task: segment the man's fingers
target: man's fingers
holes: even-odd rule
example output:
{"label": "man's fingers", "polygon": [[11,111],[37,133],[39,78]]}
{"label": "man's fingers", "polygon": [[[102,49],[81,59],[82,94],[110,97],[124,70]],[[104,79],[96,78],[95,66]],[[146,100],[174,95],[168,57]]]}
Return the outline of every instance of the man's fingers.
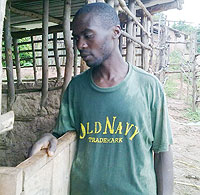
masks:
{"label": "man's fingers", "polygon": [[41,150],[41,149],[48,148],[49,143],[48,140],[47,140],[43,138],[42,138],[36,142],[32,147],[30,154],[29,152],[29,157],[35,154]]}
{"label": "man's fingers", "polygon": [[48,156],[53,156],[56,150],[57,142],[58,142],[56,138],[52,138],[49,142],[48,151],[47,149]]}

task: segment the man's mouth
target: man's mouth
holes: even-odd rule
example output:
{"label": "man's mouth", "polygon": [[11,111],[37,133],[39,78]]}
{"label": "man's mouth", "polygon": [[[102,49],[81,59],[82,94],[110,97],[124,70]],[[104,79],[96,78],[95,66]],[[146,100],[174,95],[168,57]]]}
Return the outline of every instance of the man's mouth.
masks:
{"label": "man's mouth", "polygon": [[86,61],[92,56],[90,54],[86,54],[85,56],[85,54],[81,54],[81,56],[85,62]]}

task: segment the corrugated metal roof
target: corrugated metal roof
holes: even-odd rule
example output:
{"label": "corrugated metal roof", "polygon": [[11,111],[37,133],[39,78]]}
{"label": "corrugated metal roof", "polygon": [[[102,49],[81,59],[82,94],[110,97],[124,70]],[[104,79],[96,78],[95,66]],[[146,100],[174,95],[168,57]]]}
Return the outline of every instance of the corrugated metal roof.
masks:
{"label": "corrugated metal roof", "polygon": [[[40,14],[44,13],[43,12],[43,0],[11,0],[11,6],[17,9],[21,10],[34,12]],[[11,12],[11,23],[12,27],[19,27],[17,28],[23,27],[23,29],[26,25],[41,23],[41,19],[37,19],[26,16],[23,16],[19,14],[16,14]],[[62,20],[63,14],[64,0],[49,0],[49,15],[52,17]],[[150,7],[162,4],[175,2],[176,1],[184,1],[182,0],[142,0],[143,3],[148,7]],[[80,8],[85,4],[85,0],[72,0],[72,8],[71,12],[72,16],[76,13],[76,11]]]}

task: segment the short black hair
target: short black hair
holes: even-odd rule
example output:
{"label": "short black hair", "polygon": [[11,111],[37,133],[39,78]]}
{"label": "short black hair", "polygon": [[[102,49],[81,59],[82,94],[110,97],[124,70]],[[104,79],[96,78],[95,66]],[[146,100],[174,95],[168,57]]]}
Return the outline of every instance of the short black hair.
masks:
{"label": "short black hair", "polygon": [[74,19],[80,15],[85,14],[93,14],[94,16],[99,18],[103,26],[104,24],[104,28],[109,28],[113,26],[120,25],[120,21],[118,16],[114,8],[113,8],[109,5],[107,3],[97,2],[98,3],[94,3],[88,4],[84,6],[75,13]]}

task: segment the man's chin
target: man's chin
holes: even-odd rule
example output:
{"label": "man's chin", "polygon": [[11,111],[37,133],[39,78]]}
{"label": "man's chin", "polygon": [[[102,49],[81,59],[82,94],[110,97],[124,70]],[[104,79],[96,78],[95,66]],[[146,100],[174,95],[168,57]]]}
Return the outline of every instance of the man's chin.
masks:
{"label": "man's chin", "polygon": [[91,68],[100,66],[101,63],[94,62],[96,63],[87,61],[86,64],[87,66]]}

